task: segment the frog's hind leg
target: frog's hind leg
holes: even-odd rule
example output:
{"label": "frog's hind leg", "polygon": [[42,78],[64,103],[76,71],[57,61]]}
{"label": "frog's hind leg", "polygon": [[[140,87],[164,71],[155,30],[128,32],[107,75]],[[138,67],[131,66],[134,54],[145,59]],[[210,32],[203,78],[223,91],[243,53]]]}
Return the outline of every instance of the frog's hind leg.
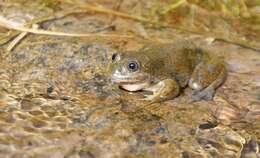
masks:
{"label": "frog's hind leg", "polygon": [[202,99],[207,100],[212,100],[214,96],[216,89],[225,81],[227,74],[226,75],[227,72],[224,64],[220,62],[215,62],[217,63],[211,62],[203,62],[199,64],[198,64],[195,69],[193,73],[189,82],[189,87],[193,89],[193,92],[191,98],[193,101],[197,101]]}

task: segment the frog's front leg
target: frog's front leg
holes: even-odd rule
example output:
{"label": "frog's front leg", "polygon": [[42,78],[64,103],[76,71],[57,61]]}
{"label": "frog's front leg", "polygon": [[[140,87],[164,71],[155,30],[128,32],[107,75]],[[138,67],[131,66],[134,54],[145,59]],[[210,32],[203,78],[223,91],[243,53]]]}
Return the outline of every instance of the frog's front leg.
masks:
{"label": "frog's front leg", "polygon": [[227,72],[224,63],[211,61],[207,61],[209,62],[203,62],[199,64],[198,64],[193,73],[189,82],[189,87],[193,88],[193,92],[191,98],[193,101],[197,101],[203,99],[208,100],[212,100],[214,96],[216,89],[217,88],[225,81],[227,74]]}
{"label": "frog's front leg", "polygon": [[180,90],[180,88],[178,84],[175,80],[171,79],[167,79],[163,80],[154,85],[151,86],[144,89],[145,91],[149,91],[153,93],[152,95],[145,95],[145,100],[153,102],[160,102],[166,100],[171,99],[175,97],[179,94]]}

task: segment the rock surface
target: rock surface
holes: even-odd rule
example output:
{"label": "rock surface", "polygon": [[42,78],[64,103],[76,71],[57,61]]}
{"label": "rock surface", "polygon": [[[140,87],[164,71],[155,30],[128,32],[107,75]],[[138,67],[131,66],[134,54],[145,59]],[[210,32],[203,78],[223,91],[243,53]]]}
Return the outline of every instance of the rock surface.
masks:
{"label": "rock surface", "polygon": [[[218,55],[224,57],[228,65],[229,73],[226,83],[219,88],[213,101],[201,101],[192,103],[188,102],[188,90],[176,99],[157,104],[149,104],[138,99],[142,98],[141,93],[129,93],[121,90],[112,85],[106,72],[112,53],[120,49],[138,49],[146,42],[134,39],[126,40],[120,39],[102,40],[82,38],[69,38],[34,35],[30,34],[11,52],[5,51],[6,46],[1,46],[0,79],[0,157],[21,157],[77,158],[82,157],[86,158],[143,157],[155,158],[178,157],[186,158],[201,157],[240,157],[251,158],[260,157],[259,149],[260,133],[260,53],[252,50],[220,42],[215,42],[205,48]],[[80,31],[103,28],[105,18],[101,16],[100,20],[87,17],[77,16],[75,17],[67,17],[51,24],[47,23],[42,26],[51,30],[62,26],[64,30]],[[157,36],[162,38],[165,33],[173,36],[177,33],[169,29],[161,32],[156,32]],[[196,43],[202,46],[204,39],[200,38]]]}

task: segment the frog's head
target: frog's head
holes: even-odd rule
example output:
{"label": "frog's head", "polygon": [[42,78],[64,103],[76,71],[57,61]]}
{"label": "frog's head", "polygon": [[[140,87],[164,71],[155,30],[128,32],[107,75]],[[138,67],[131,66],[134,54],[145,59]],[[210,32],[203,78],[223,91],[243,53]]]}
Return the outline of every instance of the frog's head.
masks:
{"label": "frog's head", "polygon": [[145,72],[145,63],[139,55],[139,57],[134,54],[136,53],[126,53],[124,54],[116,53],[112,55],[112,65],[111,63],[110,68],[111,78],[112,82],[117,84],[122,88],[129,91],[137,91],[142,89],[147,86],[150,82],[150,77],[149,73]]}

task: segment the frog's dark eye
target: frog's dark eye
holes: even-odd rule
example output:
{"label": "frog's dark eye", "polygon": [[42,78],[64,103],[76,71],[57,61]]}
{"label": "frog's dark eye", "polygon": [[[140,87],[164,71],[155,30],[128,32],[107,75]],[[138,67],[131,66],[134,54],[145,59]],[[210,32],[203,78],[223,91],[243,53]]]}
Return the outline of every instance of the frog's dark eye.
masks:
{"label": "frog's dark eye", "polygon": [[139,68],[139,66],[137,62],[136,61],[132,61],[128,63],[128,69],[133,72],[137,71]]}

